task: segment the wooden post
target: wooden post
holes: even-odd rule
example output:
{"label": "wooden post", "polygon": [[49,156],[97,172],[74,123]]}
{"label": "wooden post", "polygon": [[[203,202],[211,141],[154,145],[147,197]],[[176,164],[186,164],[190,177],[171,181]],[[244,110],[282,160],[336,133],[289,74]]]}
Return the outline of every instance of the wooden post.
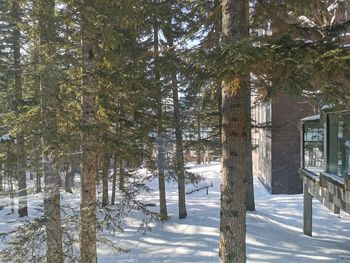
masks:
{"label": "wooden post", "polygon": [[303,231],[305,235],[312,236],[312,196],[309,192],[308,190],[308,186],[304,183],[304,210],[303,219],[304,217],[303,226]]}

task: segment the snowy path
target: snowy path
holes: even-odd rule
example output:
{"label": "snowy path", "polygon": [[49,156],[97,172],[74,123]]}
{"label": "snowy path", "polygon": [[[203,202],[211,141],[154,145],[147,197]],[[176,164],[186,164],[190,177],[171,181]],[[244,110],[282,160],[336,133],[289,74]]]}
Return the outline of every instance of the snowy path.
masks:
{"label": "snowy path", "polygon": [[[314,237],[310,238],[302,234],[302,195],[270,195],[257,180],[255,186],[257,211],[248,214],[247,219],[248,234],[247,239],[247,254],[249,263],[261,263],[265,262],[292,263],[303,262],[307,263],[318,262],[350,262],[350,216],[346,214],[335,215],[314,200]],[[173,219],[168,222],[156,224],[150,233],[143,235],[139,234],[135,236],[134,229],[128,229],[120,238],[118,244],[131,250],[131,253],[117,256],[102,256],[103,262],[165,262],[218,262],[219,218],[220,181],[219,176],[220,165],[214,165],[200,168],[193,168],[191,172],[197,172],[206,177],[209,182],[213,182],[213,188],[209,188],[209,195],[203,190],[187,196],[188,219],[177,221],[177,208],[176,204],[177,196],[176,186],[167,184],[168,202],[168,209]],[[156,191],[154,201],[156,202],[158,193]]]}

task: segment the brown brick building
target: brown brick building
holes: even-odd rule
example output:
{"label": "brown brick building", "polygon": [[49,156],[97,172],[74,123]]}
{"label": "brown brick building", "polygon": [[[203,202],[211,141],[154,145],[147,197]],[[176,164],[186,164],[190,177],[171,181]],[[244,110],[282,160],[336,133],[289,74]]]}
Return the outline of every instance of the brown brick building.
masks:
{"label": "brown brick building", "polygon": [[252,116],[254,128],[252,132],[252,136],[254,145],[253,158],[253,173],[265,186],[270,193],[275,194],[291,194],[302,193],[302,181],[299,177],[298,170],[300,166],[300,132],[298,126],[299,120],[314,113],[314,107],[307,98],[280,97],[269,103],[259,103],[253,98]]}

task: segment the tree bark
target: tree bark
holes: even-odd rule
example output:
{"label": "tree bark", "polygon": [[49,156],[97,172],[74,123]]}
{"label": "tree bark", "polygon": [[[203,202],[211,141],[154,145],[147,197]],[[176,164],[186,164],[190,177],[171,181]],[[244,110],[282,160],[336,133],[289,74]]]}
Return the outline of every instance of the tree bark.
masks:
{"label": "tree bark", "polygon": [[119,162],[119,190],[123,192],[125,191],[125,176],[124,165],[124,161],[120,159]]}
{"label": "tree bark", "polygon": [[196,146],[197,156],[197,164],[201,164],[202,160],[202,156],[201,141],[201,125],[200,118],[200,114],[198,111],[197,118],[197,125],[196,130],[197,128],[197,142]]}
{"label": "tree bark", "polygon": [[174,110],[174,114],[176,145],[176,166],[175,168],[178,179],[178,195],[179,219],[187,218],[187,214],[185,200],[185,188],[184,159],[183,154],[182,133],[179,103],[178,94],[178,90],[176,77],[176,73],[173,73],[172,88],[173,96]]}
{"label": "tree bark", "polygon": [[57,142],[57,124],[56,107],[59,90],[58,84],[55,73],[56,69],[54,62],[55,52],[54,48],[56,31],[55,30],[55,0],[40,0],[39,26],[41,53],[40,57],[42,68],[40,76],[41,106],[41,112],[43,120],[42,136],[44,181],[45,185],[44,192],[44,210],[45,220],[46,242],[46,259],[48,263],[63,263],[62,240],[61,218],[60,209],[60,193],[59,189],[60,183],[60,178],[55,157],[55,153]]}
{"label": "tree bark", "polygon": [[[43,178],[43,171],[41,163],[42,159],[40,152],[41,151],[35,151],[35,159],[36,165],[35,169],[36,177],[36,192],[38,193],[42,191],[42,187],[41,178]],[[40,142],[40,144],[40,150],[42,147]]]}
{"label": "tree bark", "polygon": [[[251,128],[248,132],[247,137],[247,141],[251,143],[246,144],[247,149],[246,150],[247,170],[247,185],[246,206],[246,210],[249,211],[255,211],[255,207],[254,186],[253,172],[252,165],[252,142],[251,144],[252,139]],[[247,94],[246,99],[250,101],[246,103],[246,107],[247,114],[249,114],[251,121],[251,92],[250,88],[249,88],[247,92],[249,92],[249,98]],[[250,82],[248,85],[250,86]]]}
{"label": "tree bark", "polygon": [[112,187],[112,192],[111,201],[111,205],[114,205],[115,203],[116,187],[117,171],[117,160],[116,156],[114,156],[113,165],[113,170]]}
{"label": "tree bark", "polygon": [[41,182],[42,174],[41,169],[39,172],[37,169],[36,174],[36,193],[40,193],[42,191]]}
{"label": "tree bark", "polygon": [[[21,41],[20,43],[21,34],[19,29],[20,17],[20,7],[18,1],[12,1],[12,16],[14,20],[13,35],[13,55],[14,59],[13,62],[15,92],[14,109],[18,118],[20,114],[21,109],[20,105],[22,100],[22,78],[21,59],[21,55],[20,51],[21,47]],[[25,149],[24,138],[23,132],[19,131],[16,136],[16,160],[17,168],[18,190],[18,200],[19,198],[18,211],[19,217],[23,217],[28,216],[27,202],[26,195],[27,197],[26,174]]]}
{"label": "tree bark", "polygon": [[81,216],[80,237],[80,245],[81,263],[97,263],[96,237],[96,177],[98,173],[97,166],[97,138],[94,131],[96,127],[97,119],[97,111],[95,87],[97,83],[94,77],[96,53],[96,49],[95,32],[91,14],[94,9],[94,1],[90,0],[85,0],[81,2],[81,8],[80,12],[81,16],[82,72],[82,93],[81,102],[82,114],[81,118],[82,126],[82,160],[81,199],[80,212]]}
{"label": "tree bark", "polygon": [[154,30],[154,62],[155,80],[157,87],[156,91],[157,91],[156,97],[157,117],[157,135],[158,139],[157,143],[158,149],[157,162],[158,174],[159,192],[160,214],[161,219],[165,219],[168,217],[167,210],[166,201],[165,178],[164,171],[165,167],[165,151],[163,129],[163,123],[162,100],[162,92],[161,79],[159,67],[159,29],[156,21],[155,23]]}
{"label": "tree bark", "polygon": [[[176,159],[175,172],[177,176],[178,180],[178,200],[179,216],[179,220],[187,217],[185,198],[186,193],[185,190],[185,181],[183,147],[182,136],[182,132],[179,103],[178,92],[177,72],[176,65],[173,71],[171,76],[172,88],[172,92],[174,111],[173,110],[174,118],[175,133],[176,155]],[[174,53],[175,46],[174,45],[174,40],[172,30],[171,28],[167,28],[166,37],[167,38],[169,47],[171,50],[170,52]],[[168,23],[171,25],[171,22]]]}
{"label": "tree bark", "polygon": [[218,111],[219,119],[218,117],[219,131],[219,139],[220,147],[222,144],[222,86],[218,86],[217,88],[218,104]]}
{"label": "tree bark", "polygon": [[68,193],[73,193],[73,188],[72,190],[74,183],[74,169],[73,165],[74,165],[72,160],[65,162],[65,191]]}
{"label": "tree bark", "polygon": [[[247,156],[247,150],[251,142],[249,141],[250,137],[251,116],[247,110],[250,105],[249,76],[237,76],[232,76],[232,80],[223,82],[222,90],[223,104],[223,113],[222,157],[221,207],[220,214],[220,245],[219,250],[220,262],[228,262],[241,263],[246,262],[246,200],[247,176],[249,172],[248,168],[251,163],[251,155]],[[233,45],[249,35],[248,23],[249,15],[248,11],[249,9],[248,0],[223,0],[222,5],[223,18],[222,16],[223,36],[224,43]]]}
{"label": "tree bark", "polygon": [[110,155],[106,149],[104,149],[105,152],[103,153],[102,160],[102,201],[102,207],[103,207],[107,206],[109,202],[108,189],[109,168],[110,160]]}
{"label": "tree bark", "polygon": [[9,161],[8,160],[7,165],[8,168],[7,173],[8,183],[10,192],[11,204],[10,202],[11,209],[11,213],[14,214],[15,209],[14,196],[15,198],[14,194],[13,179],[14,172],[13,172],[15,168],[13,164],[13,160]]}

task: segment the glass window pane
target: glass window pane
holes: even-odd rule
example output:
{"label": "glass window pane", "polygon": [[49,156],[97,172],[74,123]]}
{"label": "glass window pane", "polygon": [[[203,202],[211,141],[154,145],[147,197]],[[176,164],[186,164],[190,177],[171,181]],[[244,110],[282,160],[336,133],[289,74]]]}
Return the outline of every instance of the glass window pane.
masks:
{"label": "glass window pane", "polygon": [[305,124],[304,127],[304,168],[316,174],[319,174],[324,171],[324,130],[321,124],[317,123],[318,124]]}
{"label": "glass window pane", "polygon": [[341,173],[343,175],[350,174],[350,113],[343,113],[341,122],[340,126],[342,129],[340,134],[339,134],[341,138],[340,137],[341,156],[342,160]]}
{"label": "glass window pane", "polygon": [[328,172],[336,174],[340,176],[350,173],[350,113],[348,112],[339,113],[329,114],[328,121],[329,129],[329,137],[328,142],[329,152],[328,156],[329,160],[328,167]]}

